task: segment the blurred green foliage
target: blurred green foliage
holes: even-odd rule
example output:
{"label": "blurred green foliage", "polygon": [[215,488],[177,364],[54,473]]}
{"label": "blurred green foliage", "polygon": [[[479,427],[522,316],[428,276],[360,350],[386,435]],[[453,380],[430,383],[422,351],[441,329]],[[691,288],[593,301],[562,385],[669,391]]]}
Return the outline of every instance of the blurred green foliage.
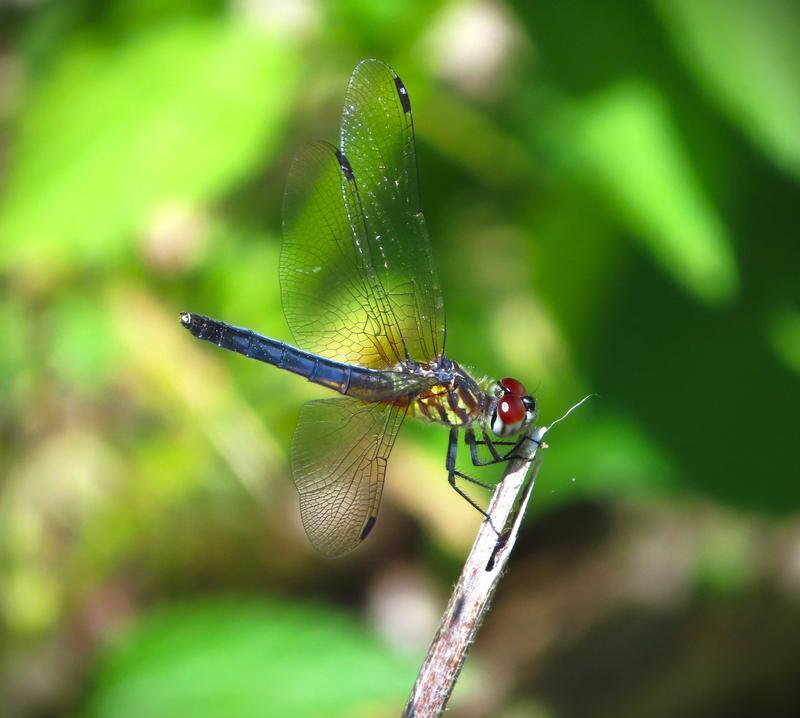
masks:
{"label": "blurred green foliage", "polygon": [[[247,716],[279,715],[294,716],[364,716],[390,710],[402,701],[415,675],[415,661],[394,657],[357,624],[326,608],[310,606],[290,606],[277,602],[232,600],[195,605],[177,605],[154,614],[105,657],[95,692],[85,714],[98,718],[148,715],[154,718],[188,712],[199,718],[224,715]],[[341,674],[349,676],[349,680],[341,681]]]}
{"label": "blurred green foliage", "polygon": [[115,255],[130,257],[124,250],[145,218],[167,201],[198,205],[218,197],[266,158],[288,109],[296,62],[291,50],[240,23],[187,22],[155,28],[104,48],[77,38],[26,100],[25,121],[19,126],[8,172],[12,180],[4,194],[0,224],[5,267],[45,263],[59,266],[114,261]]}
{"label": "blurred green foliage", "polygon": [[[391,463],[381,520],[369,542],[342,563],[326,564],[312,554],[300,527],[286,456],[299,406],[321,392],[295,378],[195,342],[179,327],[179,310],[199,311],[291,341],[281,313],[277,275],[282,188],[292,155],[306,140],[335,139],[347,75],[360,58],[378,55],[404,77],[413,103],[426,214],[447,303],[449,355],[482,374],[519,377],[537,394],[545,423],[590,391],[599,395],[554,431],[523,541],[568,573],[576,556],[538,542],[537,526],[554,520],[560,534],[601,544],[582,512],[586,504],[614,516],[635,506],[670,538],[663,554],[621,519],[617,543],[666,567],[709,601],[745,596],[775,566],[792,566],[789,534],[800,502],[797,462],[800,361],[800,250],[796,225],[800,155],[800,8],[787,0],[654,0],[650,3],[390,2],[122,0],[55,0],[0,5],[0,703],[17,715],[203,715],[265,715],[395,715],[414,673],[406,655],[369,634],[382,628],[371,609],[386,569],[409,565],[447,591],[479,518],[445,485],[443,432],[422,426],[405,426]],[[535,684],[539,654],[509,666],[505,657],[526,636],[499,620],[496,635],[512,636],[484,664],[509,677],[494,698],[527,707],[531,691],[555,697],[558,681]],[[545,578],[620,612],[631,595],[554,572]],[[539,570],[520,558],[512,605],[540,606],[524,583]],[[604,619],[557,595],[567,625],[590,627]],[[231,591],[262,597],[194,605],[184,596]],[[549,635],[560,612],[541,611],[531,635]],[[599,699],[579,713],[604,716]],[[606,715],[625,715],[613,702]]]}

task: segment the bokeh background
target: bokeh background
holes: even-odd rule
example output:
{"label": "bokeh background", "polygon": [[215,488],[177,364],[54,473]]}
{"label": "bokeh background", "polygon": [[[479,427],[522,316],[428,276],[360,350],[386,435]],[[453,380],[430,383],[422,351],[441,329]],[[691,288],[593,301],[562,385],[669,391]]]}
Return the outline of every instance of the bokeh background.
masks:
{"label": "bokeh background", "polygon": [[577,2],[228,0],[18,0],[0,4],[0,716],[398,716],[480,518],[447,487],[441,429],[407,424],[393,454],[380,520],[368,542],[341,561],[323,561],[302,534],[287,452],[299,406],[324,392],[294,377],[196,341],[178,325],[179,310],[202,312],[290,341],[280,308],[277,267],[283,185],[291,157],[306,140],[335,139],[346,81],[357,60],[374,55],[392,64],[407,83],[414,107],[425,209],[447,303],[449,354],[488,376],[518,376],[535,391],[546,423],[590,391],[599,394],[553,431],[524,532],[451,704],[451,716],[479,717],[797,716],[800,712],[800,428],[800,236],[800,7],[790,0],[656,0],[638,3]]}

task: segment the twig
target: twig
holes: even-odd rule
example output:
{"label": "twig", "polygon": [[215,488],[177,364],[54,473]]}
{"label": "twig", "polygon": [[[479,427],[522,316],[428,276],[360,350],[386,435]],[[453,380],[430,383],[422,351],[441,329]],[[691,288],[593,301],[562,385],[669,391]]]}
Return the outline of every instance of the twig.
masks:
{"label": "twig", "polygon": [[[515,452],[517,457],[510,461],[503,478],[496,488],[487,512],[489,520],[483,522],[449,602],[436,635],[425,658],[403,713],[403,718],[436,718],[442,714],[461,670],[468,650],[474,641],[515,543],[526,508],[532,493],[541,462],[541,448],[548,448],[542,439],[547,432],[595,394],[591,394],[573,405],[559,419],[544,427],[531,427],[523,436]],[[504,528],[499,540],[492,526]]]}
{"label": "twig", "polygon": [[527,504],[532,492],[541,461],[542,438],[550,427],[541,427],[530,430],[523,438],[517,450],[519,457],[510,461],[503,478],[496,488],[487,512],[494,527],[504,527],[500,540],[488,521],[483,522],[460,577],[454,589],[439,628],[421,668],[403,714],[404,718],[433,718],[442,714],[462,667],[468,650],[474,640],[514,545]]}

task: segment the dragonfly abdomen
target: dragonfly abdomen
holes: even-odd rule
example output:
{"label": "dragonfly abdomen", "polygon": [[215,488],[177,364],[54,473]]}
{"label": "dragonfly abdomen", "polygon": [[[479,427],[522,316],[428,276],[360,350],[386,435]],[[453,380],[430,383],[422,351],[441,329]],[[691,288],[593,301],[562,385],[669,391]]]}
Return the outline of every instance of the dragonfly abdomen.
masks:
{"label": "dragonfly abdomen", "polygon": [[196,337],[224,348],[302,376],[312,382],[334,390],[340,393],[367,401],[398,400],[398,393],[391,372],[382,372],[338,362],[297,348],[278,340],[263,336],[251,330],[194,313],[181,313],[181,323]]}

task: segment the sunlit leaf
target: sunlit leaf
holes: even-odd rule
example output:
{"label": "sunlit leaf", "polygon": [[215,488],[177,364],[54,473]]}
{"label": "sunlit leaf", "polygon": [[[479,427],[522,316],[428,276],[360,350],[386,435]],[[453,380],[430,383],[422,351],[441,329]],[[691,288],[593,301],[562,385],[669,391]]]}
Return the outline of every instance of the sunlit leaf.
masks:
{"label": "sunlit leaf", "polygon": [[265,601],[261,602],[229,600],[177,606],[159,612],[135,626],[121,642],[100,662],[96,685],[84,714],[91,717],[152,718],[180,716],[242,718],[267,716],[322,717],[330,718],[368,716],[400,706],[414,679],[414,662],[397,658],[349,618],[330,609]]}
{"label": "sunlit leaf", "polygon": [[20,120],[7,177],[7,190],[0,206],[0,265],[42,262],[62,265],[120,257],[126,249],[132,233],[143,227],[160,204],[173,201],[199,203],[217,197],[247,172],[264,163],[272,151],[290,99],[293,77],[291,55],[275,38],[235,24],[192,21],[135,34],[120,45],[99,47],[75,44],[47,78],[36,87]]}
{"label": "sunlit leaf", "polygon": [[643,83],[625,83],[613,87],[576,109],[575,120],[564,125],[562,141],[574,151],[583,169],[632,229],[635,236],[674,279],[701,300],[712,303],[724,302],[735,293],[738,283],[738,272],[727,232],[698,181],[686,149],[662,99],[653,87]]}
{"label": "sunlit leaf", "polygon": [[800,56],[798,41],[800,34],[800,5],[782,0],[657,0],[657,4],[675,46],[693,72],[709,93],[776,163],[796,175],[800,175]]}

